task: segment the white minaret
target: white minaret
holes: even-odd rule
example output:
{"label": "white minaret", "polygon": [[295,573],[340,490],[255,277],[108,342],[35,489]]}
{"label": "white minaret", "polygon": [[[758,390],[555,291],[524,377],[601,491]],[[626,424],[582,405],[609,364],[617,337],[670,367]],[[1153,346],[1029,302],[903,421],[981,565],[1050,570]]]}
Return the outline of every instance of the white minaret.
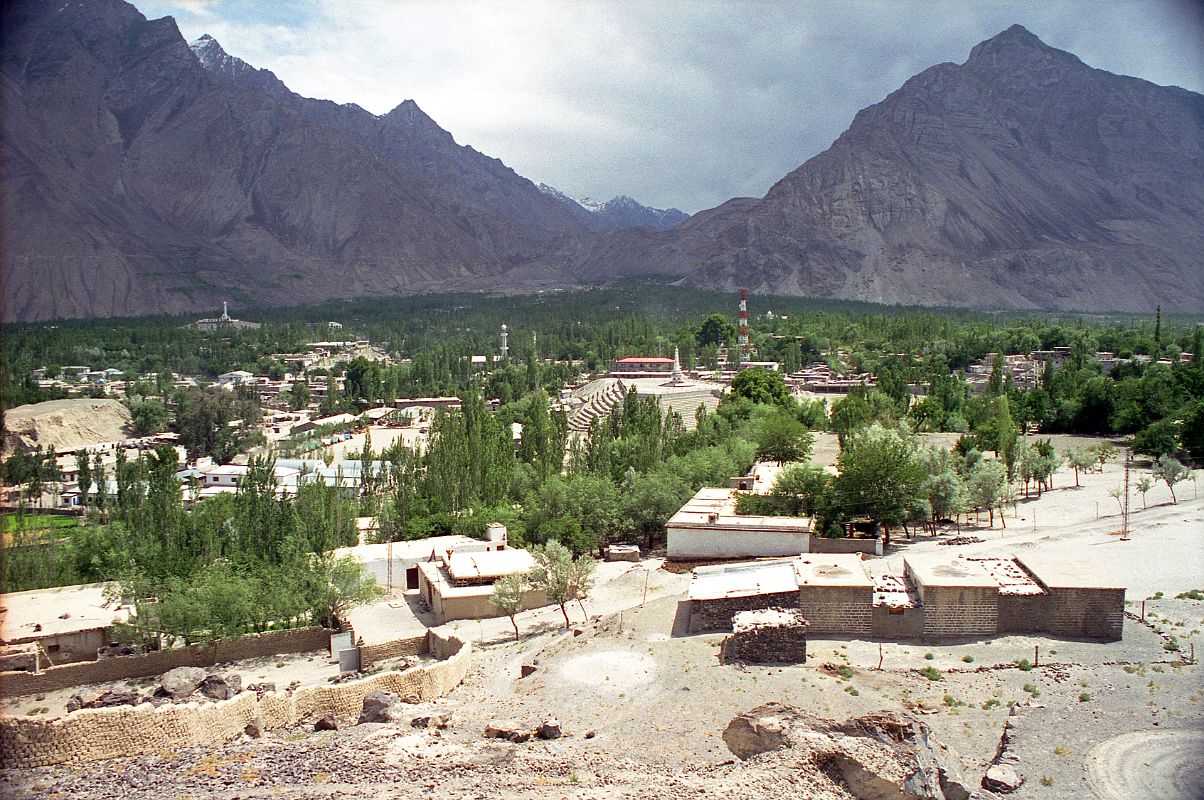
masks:
{"label": "white minaret", "polygon": [[227,302],[223,300],[223,308],[222,321],[228,321],[231,319],[228,315]]}
{"label": "white minaret", "polygon": [[508,329],[506,324],[502,323],[501,327],[500,342],[501,340],[500,351],[501,359],[505,362],[508,358]]}

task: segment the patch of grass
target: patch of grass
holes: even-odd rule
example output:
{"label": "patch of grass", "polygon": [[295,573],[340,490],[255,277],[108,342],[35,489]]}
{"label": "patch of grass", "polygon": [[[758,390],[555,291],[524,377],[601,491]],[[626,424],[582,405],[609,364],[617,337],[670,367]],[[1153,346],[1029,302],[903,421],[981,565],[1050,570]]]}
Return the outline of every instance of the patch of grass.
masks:
{"label": "patch of grass", "polygon": [[1078,698],[1080,702],[1089,702],[1093,699],[1090,693],[1084,691],[1079,694]]}
{"label": "patch of grass", "polygon": [[937,669],[931,666],[926,666],[918,671],[920,675],[926,678],[930,681],[939,681],[943,679],[941,672]]}
{"label": "patch of grass", "polygon": [[1054,753],[1059,756],[1062,757],[1068,756],[1071,752],[1071,750],[1063,746],[1059,746],[1054,748]]}
{"label": "patch of grass", "polygon": [[929,652],[930,653],[927,653],[922,657],[926,660],[930,660],[928,661],[934,660],[935,657],[933,653]]}
{"label": "patch of grass", "polygon": [[1020,671],[1031,671],[1033,667],[1032,663],[1026,658],[1021,658],[1014,661],[1013,662]]}
{"label": "patch of grass", "polygon": [[962,656],[961,660],[965,663],[970,664],[968,663],[973,663],[975,659],[973,655],[966,655]]}
{"label": "patch of grass", "polygon": [[945,694],[943,700],[944,705],[951,708],[962,707],[966,705],[966,703],[949,694]]}
{"label": "patch of grass", "polygon": [[998,699],[992,698],[983,703],[981,707],[984,710],[990,710],[997,707],[1001,705],[1000,701]]}
{"label": "patch of grass", "polygon": [[1026,683],[1023,687],[1023,691],[1027,692],[1034,698],[1038,697],[1041,693],[1039,689],[1035,685],[1030,683]]}
{"label": "patch of grass", "polygon": [[1188,600],[1204,600],[1204,590],[1200,589],[1193,589],[1179,594],[1175,596],[1175,599]]}
{"label": "patch of grass", "polygon": [[851,680],[854,674],[852,668],[846,665],[847,666],[841,666],[837,671],[838,675],[845,680]]}
{"label": "patch of grass", "polygon": [[1172,635],[1168,641],[1163,644],[1163,650],[1170,652],[1178,652],[1180,649],[1180,645],[1178,639]]}
{"label": "patch of grass", "polygon": [[1048,776],[1042,776],[1039,781],[1041,785],[1047,787],[1052,786],[1054,782],[1053,779]]}
{"label": "patch of grass", "polygon": [[859,691],[854,687],[850,685],[845,687],[844,691],[848,693],[849,695],[854,696],[859,696]]}
{"label": "patch of grass", "polygon": [[1166,670],[1160,665],[1153,665],[1151,668],[1152,671],[1158,673],[1162,673]]}
{"label": "patch of grass", "polygon": [[282,668],[286,667],[286,662],[281,661],[277,661],[275,666],[278,668]]}
{"label": "patch of grass", "polygon": [[1161,591],[1157,591],[1147,599],[1152,600],[1160,600],[1164,598],[1164,593]]}

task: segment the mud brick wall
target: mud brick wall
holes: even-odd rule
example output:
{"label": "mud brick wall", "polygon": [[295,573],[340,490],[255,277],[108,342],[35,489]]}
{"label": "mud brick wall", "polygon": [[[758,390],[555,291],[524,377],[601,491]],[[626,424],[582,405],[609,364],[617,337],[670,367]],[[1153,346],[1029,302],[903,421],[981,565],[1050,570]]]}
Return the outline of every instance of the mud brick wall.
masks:
{"label": "mud brick wall", "polygon": [[882,556],[882,541],[879,537],[874,539],[862,538],[828,538],[813,536],[810,540],[808,553],[864,553]]}
{"label": "mud brick wall", "polygon": [[289,727],[320,716],[333,715],[346,725],[355,721],[360,714],[364,696],[373,691],[388,691],[415,703],[444,695],[462,681],[471,665],[472,645],[452,637],[441,637],[439,647],[447,659],[401,672],[390,671],[342,684],[306,687],[293,692],[269,692],[260,697],[255,692],[244,692],[229,700],[215,703],[194,703],[81,710],[60,719],[0,718],[0,762],[10,768],[25,768],[167,752],[188,746],[221,744],[239,735],[248,722],[257,718],[265,730]]}
{"label": "mud brick wall", "polygon": [[49,692],[70,687],[157,675],[180,666],[208,667],[219,663],[280,654],[328,650],[330,631],[319,626],[249,635],[211,645],[199,645],[52,667],[39,674],[17,671],[0,673],[0,697],[10,697]]}
{"label": "mud brick wall", "polygon": [[765,609],[773,607],[782,608],[797,608],[799,604],[799,597],[796,591],[716,599],[691,601],[690,618],[690,631],[730,631],[732,627],[732,616],[740,611]]}
{"label": "mud brick wall", "polygon": [[360,647],[360,668],[365,669],[375,663],[401,657],[419,655],[428,652],[427,635],[424,633],[416,636],[372,645],[365,645]]}
{"label": "mud brick wall", "polygon": [[998,632],[1002,634],[1009,633],[1025,633],[1044,632],[1048,630],[1049,622],[1050,598],[1047,594],[1037,595],[1010,595],[1000,594],[998,600]]}
{"label": "mud brick wall", "polygon": [[873,638],[890,639],[917,639],[923,636],[924,621],[925,617],[923,607],[905,607],[893,612],[887,607],[879,606],[872,609],[872,634]]}
{"label": "mud brick wall", "polygon": [[799,607],[810,625],[809,631],[813,635],[818,633],[869,636],[872,629],[872,588],[866,587],[803,586],[799,591]]}
{"label": "mud brick wall", "polygon": [[954,637],[996,633],[998,629],[998,590],[996,586],[982,587],[943,587],[925,586],[923,594],[923,609],[924,613],[923,638]]}
{"label": "mud brick wall", "polygon": [[1078,588],[1051,588],[1048,600],[1048,630],[1051,634],[1072,637],[1096,638],[1112,641],[1121,639],[1123,631],[1124,589]]}

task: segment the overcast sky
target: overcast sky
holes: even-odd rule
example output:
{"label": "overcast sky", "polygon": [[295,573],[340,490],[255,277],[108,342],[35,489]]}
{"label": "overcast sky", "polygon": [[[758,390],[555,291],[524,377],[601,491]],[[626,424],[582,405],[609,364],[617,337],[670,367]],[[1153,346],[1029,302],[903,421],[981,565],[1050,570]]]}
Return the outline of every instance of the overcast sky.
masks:
{"label": "overcast sky", "polygon": [[964,62],[973,45],[1019,22],[1048,44],[1073,52],[1091,66],[1204,92],[1204,13],[1191,0],[1019,0],[1015,1],[884,0],[789,2],[641,2],[566,0],[468,2],[460,0],[133,0],[148,18],[172,15],[189,41],[209,32],[230,54],[271,71],[301,95],[355,103],[378,115],[411,98],[460,142],[500,159],[526,177],[556,186],[572,196],[602,199],[625,193],[646,204],[695,212],[737,196],[762,196],[776,180],[828,146],[847,127],[856,111],[882,99],[910,76],[938,62]]}

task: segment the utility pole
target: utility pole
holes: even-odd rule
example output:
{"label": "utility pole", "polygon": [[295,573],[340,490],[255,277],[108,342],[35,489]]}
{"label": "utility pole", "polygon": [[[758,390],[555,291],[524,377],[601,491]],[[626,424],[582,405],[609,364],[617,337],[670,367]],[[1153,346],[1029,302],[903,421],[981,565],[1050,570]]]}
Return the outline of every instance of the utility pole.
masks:
{"label": "utility pole", "polygon": [[1125,541],[1129,540],[1129,517],[1131,453],[1130,449],[1126,448],[1125,454],[1124,473],[1124,494],[1122,506],[1122,523],[1121,540]]}

